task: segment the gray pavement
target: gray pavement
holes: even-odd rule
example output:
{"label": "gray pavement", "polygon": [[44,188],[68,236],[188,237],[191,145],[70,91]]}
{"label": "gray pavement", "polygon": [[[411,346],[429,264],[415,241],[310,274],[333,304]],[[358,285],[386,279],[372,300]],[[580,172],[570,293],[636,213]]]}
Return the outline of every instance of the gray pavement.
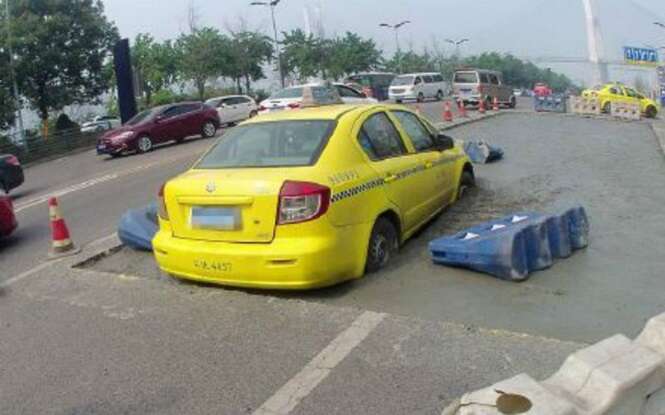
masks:
{"label": "gray pavement", "polygon": [[[21,227],[15,238],[1,243],[0,248],[0,414],[251,414],[267,402],[295,399],[292,414],[439,414],[444,406],[462,393],[525,371],[540,379],[555,371],[570,352],[618,331],[633,336],[648,318],[665,310],[662,249],[665,223],[663,211],[665,161],[649,125],[517,112],[450,130],[457,139],[487,139],[506,149],[506,161],[477,168],[480,187],[461,203],[446,211],[404,247],[398,259],[388,271],[330,289],[304,293],[276,293],[225,289],[181,282],[159,273],[150,255],[124,250],[72,270],[72,265],[118,245],[114,237],[88,244],[113,232],[124,209],[147,204],[163,181],[183,170],[211,143],[204,140],[168,147],[144,156],[102,162],[89,152],[28,168],[29,183],[16,195]],[[577,201],[588,207],[592,224],[591,247],[520,284],[502,282],[480,274],[431,265],[426,247],[431,238],[517,210],[553,210]],[[35,268],[45,257],[48,238],[46,207],[31,203],[44,195],[99,177],[112,177],[81,190],[73,190],[62,197],[63,208],[76,240],[85,247],[83,255]],[[368,310],[382,318],[352,347],[338,343]]]}

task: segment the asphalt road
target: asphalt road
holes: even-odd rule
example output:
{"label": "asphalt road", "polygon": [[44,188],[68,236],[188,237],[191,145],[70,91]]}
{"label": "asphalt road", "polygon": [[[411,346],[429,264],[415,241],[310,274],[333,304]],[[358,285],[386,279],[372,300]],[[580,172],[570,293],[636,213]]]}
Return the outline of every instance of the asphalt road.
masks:
{"label": "asphalt road", "polygon": [[[554,371],[571,351],[618,331],[634,336],[647,318],[665,310],[662,247],[665,241],[664,184],[665,163],[647,123],[624,123],[551,115],[513,114],[451,130],[458,139],[486,139],[503,147],[508,157],[498,164],[478,167],[479,188],[464,201],[450,209],[407,244],[390,270],[350,284],[316,292],[284,294],[225,289],[180,282],[158,273],[149,255],[123,250],[80,269],[69,266],[114,243],[111,239],[93,247],[88,243],[113,233],[119,217],[128,207],[140,206],[152,200],[160,183],[184,170],[211,141],[196,140],[180,146],[167,146],[148,155],[104,161],[87,152],[27,169],[28,184],[15,194],[21,226],[15,237],[0,244],[0,414],[93,414],[439,414],[446,404],[462,393],[526,371],[538,379]],[[519,210],[555,210],[578,201],[588,208],[592,224],[591,247],[520,284],[505,283],[477,273],[431,265],[426,248],[430,239],[480,221]],[[81,256],[40,267],[48,247],[48,221],[45,196],[62,189],[61,203],[75,240],[85,248]],[[436,120],[438,102],[422,106]]]}

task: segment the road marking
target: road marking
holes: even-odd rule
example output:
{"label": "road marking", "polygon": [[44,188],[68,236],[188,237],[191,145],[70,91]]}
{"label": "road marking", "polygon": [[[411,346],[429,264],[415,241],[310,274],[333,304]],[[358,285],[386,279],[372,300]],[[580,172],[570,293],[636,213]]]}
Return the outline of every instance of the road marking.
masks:
{"label": "road marking", "polygon": [[153,162],[125,170],[121,172],[113,173],[92,179],[73,185],[67,187],[16,205],[15,212],[17,214],[24,210],[46,203],[52,197],[61,197],[68,194],[86,189],[102,183],[108,182],[129,175],[160,165],[177,161],[194,156],[196,154],[187,154]]}
{"label": "road marking", "polygon": [[[44,262],[31,269],[13,277],[6,280],[0,283],[0,290],[4,289],[39,272],[67,258],[61,258],[59,259]],[[90,247],[102,244],[117,237],[117,235],[114,231],[114,233],[98,239],[86,244],[86,247]],[[79,254],[78,256],[83,254]]]}
{"label": "road marking", "polygon": [[355,320],[350,327],[339,335],[298,373],[283,386],[259,408],[252,414],[256,415],[287,415],[329,375],[335,367],[377,327],[387,314],[366,311]]}

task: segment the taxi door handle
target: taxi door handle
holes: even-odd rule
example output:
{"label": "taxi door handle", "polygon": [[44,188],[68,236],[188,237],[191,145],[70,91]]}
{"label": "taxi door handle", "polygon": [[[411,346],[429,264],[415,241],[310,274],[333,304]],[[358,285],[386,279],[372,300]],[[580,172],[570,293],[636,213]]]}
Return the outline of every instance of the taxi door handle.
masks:
{"label": "taxi door handle", "polygon": [[433,167],[433,162],[429,161],[427,163],[426,161],[424,165],[425,169],[429,169]]}
{"label": "taxi door handle", "polygon": [[389,173],[385,178],[384,181],[386,183],[390,183],[396,180],[397,180],[397,176]]}

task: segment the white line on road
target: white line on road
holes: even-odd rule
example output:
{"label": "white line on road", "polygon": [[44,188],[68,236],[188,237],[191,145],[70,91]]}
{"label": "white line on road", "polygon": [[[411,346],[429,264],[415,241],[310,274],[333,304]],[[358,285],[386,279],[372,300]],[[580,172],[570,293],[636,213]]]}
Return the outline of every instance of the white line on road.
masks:
{"label": "white line on road", "polygon": [[145,170],[149,169],[158,165],[166,164],[177,161],[181,159],[190,157],[194,154],[188,154],[153,162],[115,173],[108,174],[103,176],[91,179],[50,193],[36,198],[23,203],[17,204],[15,208],[15,213],[19,213],[24,210],[28,209],[32,207],[44,204],[52,197],[61,197],[68,194],[86,189],[102,183],[108,182],[113,180]]}
{"label": "white line on road", "polygon": [[329,375],[333,369],[379,325],[386,315],[382,313],[366,311],[355,320],[350,327],[339,335],[298,373],[283,386],[259,408],[252,414],[256,415],[287,415]]}
{"label": "white line on road", "polygon": [[[0,290],[8,287],[37,273],[61,261],[66,258],[60,258],[60,259],[44,262],[31,269],[13,277],[6,280],[0,283]],[[114,233],[98,239],[86,244],[86,247],[91,247],[99,245],[107,242],[116,238],[117,240],[117,235],[114,231]]]}

